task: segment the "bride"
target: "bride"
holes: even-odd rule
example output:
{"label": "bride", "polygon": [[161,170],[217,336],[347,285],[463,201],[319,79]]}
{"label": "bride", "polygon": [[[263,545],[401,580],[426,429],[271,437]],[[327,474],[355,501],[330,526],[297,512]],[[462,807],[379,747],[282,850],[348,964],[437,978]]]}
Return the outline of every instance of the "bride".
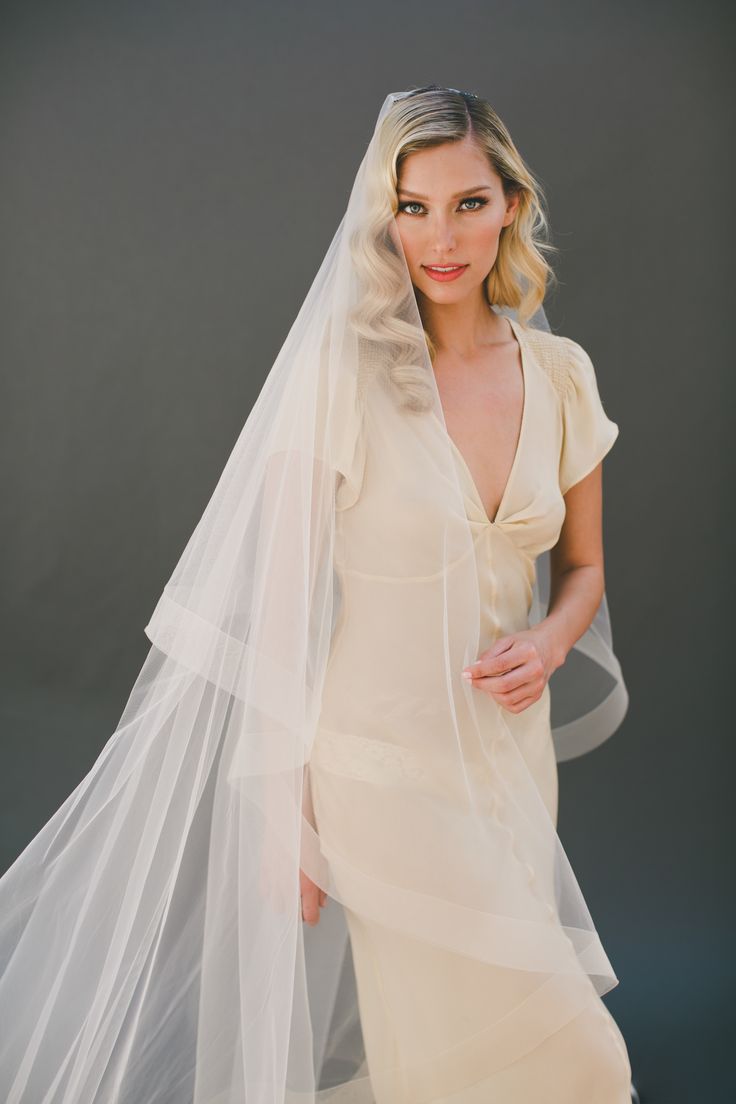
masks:
{"label": "bride", "polygon": [[[549,278],[540,190],[495,110],[476,95],[434,85],[386,97],[351,192],[347,211],[202,515],[145,629],[152,645],[118,724],[89,773],[0,880],[0,1087],[8,1104],[265,1104],[330,1101],[340,1104],[629,1104],[631,1071],[624,1038],[601,999],[617,982],[557,833],[557,762],[593,749],[616,730],[628,700],[611,639],[603,573],[601,463],[619,431],[603,410],[591,357],[575,340],[550,333],[541,304]],[[582,694],[593,671],[608,676],[598,701]],[[552,724],[552,675],[565,722]]]}

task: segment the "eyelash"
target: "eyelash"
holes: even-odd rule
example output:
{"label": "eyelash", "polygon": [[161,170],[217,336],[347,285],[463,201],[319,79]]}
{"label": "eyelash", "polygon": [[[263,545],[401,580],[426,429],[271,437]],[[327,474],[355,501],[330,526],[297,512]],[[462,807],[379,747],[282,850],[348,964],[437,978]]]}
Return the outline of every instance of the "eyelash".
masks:
{"label": "eyelash", "polygon": [[[487,205],[489,201],[487,198],[478,196],[469,196],[460,201],[462,203],[473,202],[480,205],[466,212],[467,213],[472,213],[480,210]],[[398,212],[410,213],[404,210],[410,206],[423,206],[419,201],[406,201],[398,205]],[[409,217],[422,217],[415,214]]]}

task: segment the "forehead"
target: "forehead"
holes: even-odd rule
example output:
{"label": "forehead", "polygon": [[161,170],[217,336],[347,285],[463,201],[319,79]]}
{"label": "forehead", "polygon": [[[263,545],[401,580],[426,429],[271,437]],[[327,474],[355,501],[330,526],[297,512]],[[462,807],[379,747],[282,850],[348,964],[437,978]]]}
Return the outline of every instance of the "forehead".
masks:
{"label": "forehead", "polygon": [[412,152],[403,161],[399,170],[398,186],[400,190],[416,191],[431,198],[442,199],[453,195],[460,190],[485,185],[491,186],[500,183],[500,177],[495,171],[486,154],[471,138],[467,137],[461,141],[444,143],[438,146]]}

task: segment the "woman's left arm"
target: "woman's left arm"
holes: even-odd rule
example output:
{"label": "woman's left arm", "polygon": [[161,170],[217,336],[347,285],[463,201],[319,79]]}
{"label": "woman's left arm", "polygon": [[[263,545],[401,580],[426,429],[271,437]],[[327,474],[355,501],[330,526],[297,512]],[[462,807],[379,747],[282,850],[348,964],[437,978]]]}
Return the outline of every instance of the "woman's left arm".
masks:
{"label": "woman's left arm", "polygon": [[554,668],[561,666],[574,644],[590,626],[602,599],[605,587],[602,523],[602,461],[587,476],[570,488],[565,496],[566,515],[558,542],[550,551],[550,598],[547,615],[537,626],[543,646],[552,658]]}

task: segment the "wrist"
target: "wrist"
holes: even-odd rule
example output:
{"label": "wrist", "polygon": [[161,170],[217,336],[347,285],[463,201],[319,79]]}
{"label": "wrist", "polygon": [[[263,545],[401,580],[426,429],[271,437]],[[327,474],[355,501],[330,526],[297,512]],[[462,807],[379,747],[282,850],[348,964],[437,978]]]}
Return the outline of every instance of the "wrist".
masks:
{"label": "wrist", "polygon": [[550,667],[550,673],[563,665],[569,652],[571,645],[569,645],[558,627],[551,618],[547,617],[534,626],[542,642],[543,649]]}

